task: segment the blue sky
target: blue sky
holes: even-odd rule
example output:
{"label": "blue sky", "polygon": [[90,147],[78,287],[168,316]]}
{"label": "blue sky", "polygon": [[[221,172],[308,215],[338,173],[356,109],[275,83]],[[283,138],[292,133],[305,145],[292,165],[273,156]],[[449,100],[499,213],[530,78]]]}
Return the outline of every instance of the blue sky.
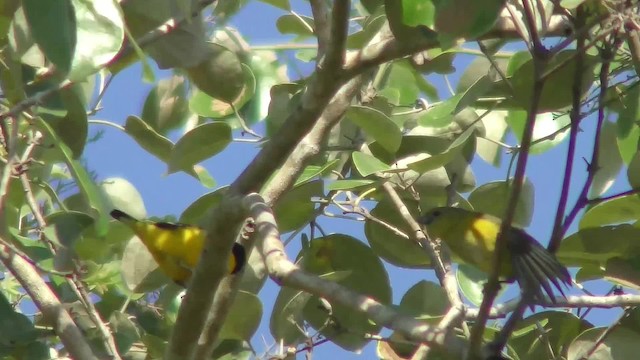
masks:
{"label": "blue sky", "polygon": [[[123,177],[132,183],[142,195],[149,216],[179,215],[192,202],[200,196],[212,190],[205,188],[189,175],[178,173],[166,176],[166,165],[148,154],[124,133],[114,128],[91,124],[90,135],[101,129],[105,137],[87,146],[84,156],[90,169],[96,171],[100,180],[110,177]],[[528,231],[543,243],[547,242],[551,230],[561,184],[567,146],[566,142],[543,154],[529,158],[528,176],[535,186],[535,215]],[[140,115],[145,97],[153,85],[141,82],[141,67],[137,65],[117,75],[104,98],[103,109],[93,118],[123,124],[128,115]],[[231,21],[231,25],[236,26],[251,45],[277,44],[285,41],[275,27],[275,20],[285,12],[260,2],[250,1],[248,6]],[[235,178],[258,151],[258,146],[250,143],[234,143],[219,155],[202,163],[216,180],[219,186],[229,184]],[[585,178],[587,168],[581,158],[591,159],[592,137],[595,119],[587,119],[581,126],[584,131],[580,136],[575,169],[575,181],[569,206],[572,206]],[[402,269],[386,264],[393,286],[394,302],[398,302],[406,290],[422,279],[435,280],[431,271]],[[261,326],[254,338],[253,345],[258,352],[265,350],[262,336],[270,346],[272,342],[268,327],[269,313],[279,288],[269,281],[260,294],[265,312]],[[505,179],[508,156],[504,155],[502,167],[495,168],[477,159],[472,165],[478,184]],[[323,219],[322,224],[333,232],[346,232],[365,241],[361,223]],[[342,359],[355,358],[373,358],[375,349],[370,344],[361,356],[348,354],[332,345],[325,344],[316,349],[316,356],[340,355]],[[447,90],[442,76],[430,76],[429,80],[438,88],[442,97],[447,98]],[[602,324],[612,317],[608,312],[606,318],[603,311],[594,311],[589,320]],[[626,178],[624,173],[609,192],[613,193],[628,189]],[[287,249],[290,258],[294,258],[300,249],[299,241],[293,241]],[[455,63],[460,71],[469,63],[471,56],[462,55]],[[597,292],[605,292],[609,287],[601,284],[591,288]],[[300,5],[297,10],[304,15],[310,14],[310,9]],[[166,71],[158,71],[158,79],[171,73]],[[449,77],[454,85],[457,81],[457,74]],[[254,127],[259,133],[263,130],[262,123]],[[513,136],[509,136],[506,143],[515,144]]]}

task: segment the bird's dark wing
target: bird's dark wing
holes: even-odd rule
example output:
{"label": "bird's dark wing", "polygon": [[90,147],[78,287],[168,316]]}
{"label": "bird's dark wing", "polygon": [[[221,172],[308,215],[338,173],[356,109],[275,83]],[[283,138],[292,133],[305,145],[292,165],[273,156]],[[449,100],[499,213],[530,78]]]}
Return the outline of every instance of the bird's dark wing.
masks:
{"label": "bird's dark wing", "polygon": [[565,267],[550,253],[533,238],[521,229],[513,228],[510,233],[508,244],[508,248],[512,258],[512,264],[515,277],[519,284],[524,294],[530,296],[536,301],[543,301],[545,298],[545,293],[549,297],[551,301],[554,301],[554,295],[552,285],[565,297],[562,284],[571,285],[571,276]]}

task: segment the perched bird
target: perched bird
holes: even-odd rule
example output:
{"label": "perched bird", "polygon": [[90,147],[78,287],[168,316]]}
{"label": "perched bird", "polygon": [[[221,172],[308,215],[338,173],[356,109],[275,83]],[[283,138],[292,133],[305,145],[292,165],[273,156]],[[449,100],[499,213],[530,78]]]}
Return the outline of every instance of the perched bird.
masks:
{"label": "perched bird", "polygon": [[[453,253],[465,262],[486,273],[491,273],[493,267],[495,246],[502,222],[499,218],[486,214],[453,207],[439,207],[430,210],[417,220],[426,226],[429,235],[446,243]],[[532,300],[539,302],[545,299],[545,292],[553,302],[555,300],[551,284],[565,297],[561,284],[571,285],[571,277],[566,268],[531,236],[521,229],[510,226],[506,240],[499,272],[501,279],[508,282],[518,281],[524,296],[529,296]]]}
{"label": "perched bird", "polygon": [[[115,219],[127,225],[142,241],[154,258],[163,272],[176,283],[185,287],[191,275],[199,260],[204,245],[205,231],[201,228],[193,225],[143,220],[138,220],[119,210],[113,210],[110,214]],[[232,274],[241,270],[247,260],[244,247],[238,243],[234,243],[232,250],[232,256],[229,256],[228,265],[228,271]]]}

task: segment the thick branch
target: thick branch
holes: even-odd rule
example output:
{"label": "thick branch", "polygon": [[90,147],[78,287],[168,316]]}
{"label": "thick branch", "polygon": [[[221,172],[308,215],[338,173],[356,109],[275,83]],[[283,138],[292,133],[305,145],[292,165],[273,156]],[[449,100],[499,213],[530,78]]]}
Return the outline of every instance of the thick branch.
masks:
{"label": "thick branch", "polygon": [[[36,306],[41,312],[46,322],[52,325],[61,342],[72,358],[86,360],[97,359],[94,355],[82,332],[77,326],[62,305],[58,299],[35,269],[24,259],[12,253],[7,247],[0,246],[0,259],[4,265],[15,277],[30,297]],[[2,238],[2,243],[6,240]]]}
{"label": "thick branch", "polygon": [[[387,62],[409,56],[417,52],[423,51],[439,47],[440,46],[436,38],[430,37],[426,36],[399,40],[393,37],[366,46],[355,55],[351,56],[347,61],[345,76],[350,78],[367,70]],[[521,38],[510,18],[503,17],[495,24],[493,29],[488,32],[477,40],[504,39],[514,39]],[[566,36],[568,30],[571,26],[565,16],[553,15],[549,22],[549,28],[547,29],[546,36]]]}
{"label": "thick branch", "polygon": [[317,58],[319,59],[325,55],[329,43],[331,34],[330,26],[329,9],[327,2],[324,0],[309,0],[311,7],[314,23],[314,29],[318,43],[318,47]]}
{"label": "thick branch", "polygon": [[331,302],[349,307],[357,311],[366,313],[368,317],[376,323],[399,332],[410,340],[428,343],[435,347],[445,349],[455,356],[460,357],[464,348],[463,341],[454,335],[408,316],[401,315],[390,307],[384,305],[369,297],[357,293],[334,282],[328,281],[307,273],[300,269],[288,259],[285,253],[273,215],[268,207],[258,195],[252,195],[247,198],[247,205],[252,216],[256,222],[256,242],[260,246],[259,250],[264,258],[271,278],[279,284],[299,289],[324,298]]}
{"label": "thick branch", "polygon": [[[244,270],[223,279],[215,296],[202,333],[194,354],[194,360],[206,360],[210,359],[216,345],[218,345],[218,337],[230,308],[234,301],[244,273]],[[237,241],[244,246],[248,250],[253,248],[253,237],[244,237],[244,229],[237,235]]]}
{"label": "thick branch", "polygon": [[341,70],[345,59],[346,43],[348,32],[348,27],[349,15],[351,7],[351,2],[347,0],[340,1],[335,1],[333,7],[332,12],[330,33],[330,37],[322,66],[323,68],[337,70]]}
{"label": "thick branch", "polygon": [[200,260],[192,276],[188,290],[182,302],[166,353],[165,358],[178,360],[191,359],[195,351],[197,342],[203,330],[206,318],[220,283],[227,270],[227,258],[231,252],[232,245],[238,231],[238,225],[247,217],[240,205],[241,197],[227,194],[222,200],[217,210],[212,213],[207,231],[207,236]]}
{"label": "thick branch", "polygon": [[294,184],[299,175],[304,169],[308,160],[319,153],[324,140],[334,126],[339,122],[350,105],[351,101],[359,91],[363,83],[362,77],[358,77],[350,81],[346,84],[336,93],[331,101],[324,110],[319,119],[312,129],[296,146],[294,150],[279,170],[277,175],[265,188],[262,193],[267,203],[272,204]]}

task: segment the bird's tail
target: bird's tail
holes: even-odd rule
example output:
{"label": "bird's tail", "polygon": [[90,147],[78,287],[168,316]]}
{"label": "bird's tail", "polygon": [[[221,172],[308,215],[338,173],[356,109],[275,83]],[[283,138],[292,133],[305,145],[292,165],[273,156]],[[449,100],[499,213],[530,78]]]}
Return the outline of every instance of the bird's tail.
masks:
{"label": "bird's tail", "polygon": [[[532,238],[529,241],[509,241],[512,259],[514,274],[522,290],[524,295],[529,297],[536,302],[541,302],[545,300],[545,293],[553,303],[555,301],[554,288],[564,297],[563,285],[567,286],[571,286],[571,276],[566,268],[549,252]],[[524,235],[528,237],[530,236],[523,232],[515,236],[520,237]]]}

